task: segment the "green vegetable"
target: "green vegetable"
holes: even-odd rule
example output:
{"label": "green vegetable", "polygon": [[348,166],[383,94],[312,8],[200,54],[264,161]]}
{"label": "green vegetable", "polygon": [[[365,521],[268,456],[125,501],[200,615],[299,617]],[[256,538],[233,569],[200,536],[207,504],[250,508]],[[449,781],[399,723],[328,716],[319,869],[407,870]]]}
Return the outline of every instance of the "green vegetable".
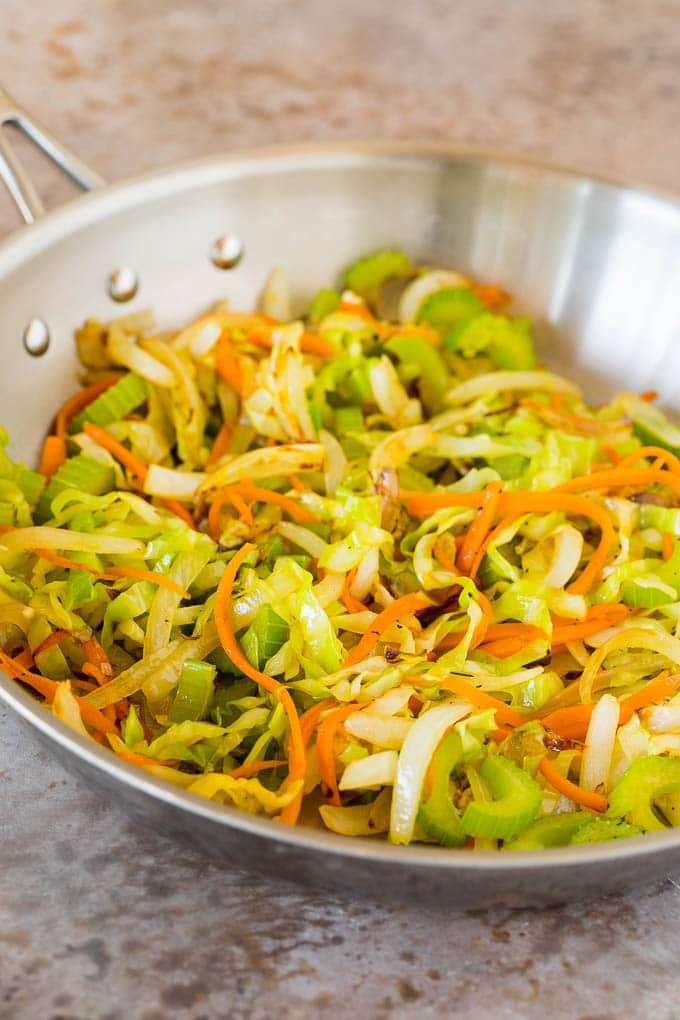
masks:
{"label": "green vegetable", "polygon": [[335,431],[339,439],[342,439],[346,433],[356,431],[363,431],[364,427],[364,418],[360,408],[353,406],[336,408],[334,413],[335,423]]}
{"label": "green vegetable", "polygon": [[432,763],[432,786],[428,796],[421,805],[418,816],[418,823],[426,834],[444,846],[462,846],[465,841],[465,836],[461,828],[460,817],[453,803],[450,791],[450,777],[453,770],[463,759],[463,748],[461,738],[454,728],[446,735],[435,752]]}
{"label": "green vegetable", "polygon": [[346,271],[344,277],[344,286],[369,302],[374,304],[377,300],[380,287],[385,281],[393,277],[407,275],[412,271],[412,262],[403,252],[396,250],[384,250],[364,257],[353,263]]}
{"label": "green vegetable", "polygon": [[417,322],[425,322],[443,334],[447,334],[451,329],[461,323],[466,323],[485,312],[485,306],[479,297],[470,289],[466,287],[455,287],[438,290],[426,297],[419,309],[417,317]]}
{"label": "green vegetable", "polygon": [[316,324],[332,313],[337,306],[340,300],[340,295],[338,291],[330,288],[321,288],[311,300],[306,317],[311,324]]}
{"label": "green vegetable", "polygon": [[121,724],[121,728],[125,744],[129,748],[133,748],[139,743],[144,740],[144,731],[134,704],[130,704],[128,714]]}
{"label": "green vegetable", "polygon": [[558,674],[553,671],[548,671],[512,688],[512,706],[534,710],[539,708],[562,690],[564,685]]}
{"label": "green vegetable", "polygon": [[480,776],[489,785],[494,801],[473,801],[467,806],[461,820],[462,831],[467,835],[488,838],[512,839],[531,823],[539,811],[542,800],[541,786],[523,770],[507,759],[496,756],[486,758],[480,769]]}
{"label": "green vegetable", "polygon": [[173,701],[168,716],[171,723],[180,723],[190,720],[196,721],[204,718],[208,713],[213,696],[216,667],[210,663],[193,659],[187,659],[184,663]]}
{"label": "green vegetable", "polygon": [[629,580],[624,580],[621,585],[620,596],[623,602],[627,605],[634,608],[653,608],[670,603],[675,602],[677,598],[677,593],[673,588],[666,584],[658,577],[653,575],[637,577]]}
{"label": "green vegetable", "polygon": [[502,480],[513,480],[517,479],[523,474],[530,462],[529,458],[519,454],[508,454],[510,455],[495,458],[489,463],[496,471]]}
{"label": "green vegetable", "polygon": [[[420,381],[420,394],[427,409],[431,411],[438,409],[446,392],[450,386],[450,375],[445,362],[435,347],[422,337],[404,336],[394,336],[384,344],[385,349],[396,356],[402,363],[415,365],[417,369],[417,377]],[[406,333],[409,327],[405,327]]]}
{"label": "green vegetable", "polygon": [[628,838],[641,835],[643,831],[640,827],[619,819],[611,818],[595,818],[581,827],[569,841],[572,845],[602,842],[614,839]]}
{"label": "green vegetable", "polygon": [[591,816],[583,811],[577,811],[548,815],[535,821],[516,838],[504,844],[504,849],[512,851],[542,849],[553,847],[565,846],[574,841],[576,834],[587,824]]}
{"label": "green vegetable", "polygon": [[93,400],[82,412],[73,419],[70,425],[70,432],[81,432],[84,422],[90,422],[103,427],[124,418],[146,401],[148,393],[146,382],[134,373],[128,373]]}
{"label": "green vegetable", "polygon": [[40,501],[39,512],[42,519],[47,519],[51,514],[51,503],[59,494],[68,489],[72,489],[92,495],[100,495],[109,491],[114,487],[115,477],[114,468],[82,453],[73,457],[68,459],[55,473],[46,488]]}
{"label": "green vegetable", "polygon": [[667,826],[654,808],[655,803],[664,796],[680,792],[680,760],[661,756],[649,756],[637,760],[632,763],[610,793],[607,818],[621,818],[646,831],[662,830]]}
{"label": "green vegetable", "polygon": [[653,528],[661,532],[666,531],[675,536],[680,536],[680,510],[672,508],[657,506],[653,504],[644,504],[639,507],[639,521],[641,529],[649,528]]}
{"label": "green vegetable", "polygon": [[64,598],[64,607],[69,610],[79,609],[98,598],[93,577],[87,571],[69,570]]}
{"label": "green vegetable", "polygon": [[497,368],[503,370],[529,370],[535,368],[536,362],[531,335],[531,321],[523,316],[513,319],[487,312],[470,320],[461,322],[447,333],[444,342],[445,349],[461,353],[465,357],[473,357],[483,352],[488,353]]}
{"label": "green vegetable", "polygon": [[263,669],[266,663],[282,646],[289,637],[289,625],[268,605],[264,605],[258,611],[252,623],[241,638],[241,645],[245,654],[253,666],[258,669]]}
{"label": "green vegetable", "polygon": [[633,423],[634,434],[639,438],[644,445],[656,445],[668,450],[678,456],[680,455],[680,429],[670,421],[664,413],[654,406],[633,394],[627,394],[620,399],[625,412]]}

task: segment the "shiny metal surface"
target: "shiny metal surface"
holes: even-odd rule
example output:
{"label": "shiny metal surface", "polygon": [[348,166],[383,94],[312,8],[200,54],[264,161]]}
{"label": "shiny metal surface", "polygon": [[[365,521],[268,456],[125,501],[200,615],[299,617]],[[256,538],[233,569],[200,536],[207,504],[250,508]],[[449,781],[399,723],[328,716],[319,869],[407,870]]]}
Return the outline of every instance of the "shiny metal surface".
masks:
{"label": "shiny metal surface", "polygon": [[[179,324],[221,297],[244,309],[253,305],[273,262],[287,267],[298,306],[359,253],[387,245],[406,248],[416,261],[448,264],[512,290],[519,306],[537,318],[542,359],[582,381],[593,400],[615,388],[657,389],[667,405],[680,407],[680,251],[680,203],[672,199],[526,161],[443,149],[359,145],[347,149],[313,148],[209,160],[88,195],[15,236],[0,248],[0,371],[13,382],[3,401],[3,422],[13,438],[12,453],[34,461],[51,411],[74,387],[76,365],[71,334],[86,316],[113,317],[116,307],[102,286],[113,266],[124,264],[133,254],[141,285],[131,308],[154,307],[161,326]],[[680,863],[680,829],[636,840],[538,853],[458,853],[427,846],[395,847],[375,841],[349,841],[318,830],[286,827],[207,802],[155,780],[63,727],[15,684],[0,678],[0,693],[69,763],[154,823],[182,833],[207,850],[306,880],[338,883],[382,897],[427,898],[457,906],[541,903],[610,891],[657,878]],[[228,275],[216,270],[204,256],[222,223],[244,240],[245,257]],[[26,321],[35,315],[50,323],[53,341],[43,359],[27,356],[19,341]]]}

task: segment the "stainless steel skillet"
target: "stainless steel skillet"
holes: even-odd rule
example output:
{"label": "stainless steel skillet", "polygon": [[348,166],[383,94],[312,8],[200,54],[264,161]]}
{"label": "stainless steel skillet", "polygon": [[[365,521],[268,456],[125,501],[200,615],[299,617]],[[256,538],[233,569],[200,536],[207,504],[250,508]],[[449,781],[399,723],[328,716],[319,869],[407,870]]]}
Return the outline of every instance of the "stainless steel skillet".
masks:
{"label": "stainless steel skillet", "polygon": [[[402,246],[417,260],[448,264],[507,287],[539,322],[543,360],[579,378],[593,398],[614,388],[657,389],[666,404],[680,408],[680,207],[679,201],[531,161],[441,147],[385,144],[287,149],[213,158],[108,188],[0,92],[0,122],[15,121],[76,180],[94,192],[43,218],[39,202],[4,138],[0,147],[0,172],[30,226],[0,246],[0,420],[11,432],[13,454],[33,462],[53,410],[74,388],[73,329],[89,316],[110,318],[121,311],[110,295],[131,296],[124,308],[154,307],[162,324],[179,324],[226,295],[236,307],[251,307],[273,263],[285,265],[300,304],[358,254],[384,246]],[[0,677],[0,694],[68,765],[156,825],[175,830],[217,856],[309,882],[336,883],[373,896],[435,902],[450,907],[557,902],[647,883],[680,864],[680,829],[637,840],[537,853],[459,853],[427,846],[395,847],[376,841],[349,841],[315,829],[290,829],[202,800],[150,777],[65,728],[15,683]]]}

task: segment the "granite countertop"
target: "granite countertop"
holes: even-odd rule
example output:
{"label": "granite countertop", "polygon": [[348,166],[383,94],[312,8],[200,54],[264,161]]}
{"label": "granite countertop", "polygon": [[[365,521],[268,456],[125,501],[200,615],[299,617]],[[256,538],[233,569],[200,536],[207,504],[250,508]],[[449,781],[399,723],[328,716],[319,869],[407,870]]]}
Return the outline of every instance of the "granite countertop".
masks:
{"label": "granite countertop", "polygon": [[[677,1017],[680,888],[672,880],[630,896],[539,911],[431,912],[416,903],[398,907],[311,891],[215,863],[148,829],[68,773],[3,708],[0,712],[0,1020],[140,1020],[344,1016],[348,1008],[366,1018],[449,1016],[607,1020],[619,1017]],[[675,0],[522,0],[502,5],[495,0],[343,0],[193,0],[59,0],[1,0],[0,80],[68,145],[110,180],[187,157],[279,141],[367,137],[439,139],[532,153],[673,189],[680,164],[680,4]],[[64,199],[69,187],[29,152],[26,158],[49,204]],[[4,193],[0,195],[0,235],[17,225],[16,215]]]}

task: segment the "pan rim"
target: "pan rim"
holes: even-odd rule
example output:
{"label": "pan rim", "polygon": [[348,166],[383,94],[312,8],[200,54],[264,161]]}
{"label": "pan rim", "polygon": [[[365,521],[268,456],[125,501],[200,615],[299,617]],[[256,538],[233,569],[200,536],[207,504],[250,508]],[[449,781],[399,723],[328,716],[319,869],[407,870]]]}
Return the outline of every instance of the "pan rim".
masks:
{"label": "pan rim", "polygon": [[[194,817],[293,849],[325,851],[337,858],[432,872],[491,874],[501,872],[511,875],[536,870],[556,872],[591,865],[606,867],[624,861],[661,854],[680,845],[680,828],[624,840],[615,840],[597,844],[504,854],[497,851],[457,852],[425,844],[397,846],[382,840],[343,837],[327,831],[302,826],[288,827],[191,794],[122,761],[106,749],[74,732],[48,712],[26,691],[0,673],[0,699],[30,725],[83,762],[109,776],[121,784]],[[655,188],[640,186],[624,178],[519,153],[423,141],[358,141],[354,142],[317,142],[263,147],[190,160],[146,172],[80,196],[51,211],[33,225],[17,229],[0,242],[0,276],[6,274],[77,229],[114,215],[144,200],[241,177],[252,169],[274,173],[303,161],[310,168],[367,161],[442,162],[480,162],[549,176],[575,179],[585,186],[598,185],[657,202],[680,212],[680,196]]]}

